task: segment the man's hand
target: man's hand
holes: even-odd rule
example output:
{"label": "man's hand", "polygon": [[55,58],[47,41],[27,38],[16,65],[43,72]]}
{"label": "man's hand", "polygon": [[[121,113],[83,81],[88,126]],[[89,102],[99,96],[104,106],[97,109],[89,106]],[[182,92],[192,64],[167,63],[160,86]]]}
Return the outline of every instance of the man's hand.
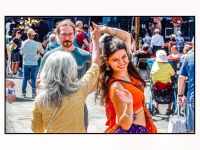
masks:
{"label": "man's hand", "polygon": [[15,45],[14,48],[14,50],[17,49],[17,45]]}
{"label": "man's hand", "polygon": [[7,66],[11,66],[11,61],[9,59],[7,62]]}
{"label": "man's hand", "polygon": [[177,103],[182,106],[184,106],[185,102],[185,99],[182,97],[178,97],[177,99]]}

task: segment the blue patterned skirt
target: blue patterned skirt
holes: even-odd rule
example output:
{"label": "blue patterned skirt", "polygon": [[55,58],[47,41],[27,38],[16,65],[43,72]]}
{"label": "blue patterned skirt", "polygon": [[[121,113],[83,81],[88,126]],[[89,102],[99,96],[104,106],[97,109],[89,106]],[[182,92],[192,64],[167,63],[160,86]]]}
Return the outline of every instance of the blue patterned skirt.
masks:
{"label": "blue patterned skirt", "polygon": [[129,130],[125,130],[121,128],[123,127],[120,126],[116,129],[114,133],[148,133],[147,128],[143,126],[134,124],[132,124]]}

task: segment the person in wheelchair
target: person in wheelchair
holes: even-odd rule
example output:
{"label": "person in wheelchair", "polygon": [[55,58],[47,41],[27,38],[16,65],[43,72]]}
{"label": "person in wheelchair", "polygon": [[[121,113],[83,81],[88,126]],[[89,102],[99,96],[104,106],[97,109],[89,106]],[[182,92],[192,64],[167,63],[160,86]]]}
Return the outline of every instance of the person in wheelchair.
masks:
{"label": "person in wheelchair", "polygon": [[[157,101],[156,104],[156,106],[157,110],[154,110],[153,114],[157,114],[159,113],[158,109],[159,103],[157,100],[155,100],[160,93],[163,97],[161,97],[162,99],[160,103],[164,104],[168,104],[168,109],[167,107],[166,114],[169,115],[173,113],[172,109],[171,111],[171,107],[173,100],[173,93],[174,93],[173,89],[173,85],[170,77],[175,75],[175,72],[171,65],[168,63],[167,56],[166,52],[163,50],[158,50],[156,53],[156,60],[153,65],[151,70],[153,86],[153,96],[155,101]],[[166,100],[166,103],[164,98],[166,95],[166,97],[170,96],[171,97]],[[160,92],[159,94],[159,91],[163,91],[165,92]],[[163,95],[161,94],[166,93]]]}

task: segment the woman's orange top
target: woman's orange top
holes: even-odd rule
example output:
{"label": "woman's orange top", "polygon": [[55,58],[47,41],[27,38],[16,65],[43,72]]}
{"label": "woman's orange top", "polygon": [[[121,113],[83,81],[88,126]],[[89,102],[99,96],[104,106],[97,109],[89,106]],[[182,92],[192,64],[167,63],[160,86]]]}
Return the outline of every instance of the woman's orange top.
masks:
{"label": "woman's orange top", "polygon": [[[116,78],[112,78],[109,82],[109,87],[107,88],[110,88],[111,84],[115,82],[120,82],[124,87],[126,89],[132,94],[133,100],[133,109],[134,113],[136,111],[143,106],[144,112],[145,112],[146,120],[146,126],[149,133],[157,133],[157,131],[155,125],[154,126],[153,121],[148,109],[145,106],[144,88],[144,86],[142,82],[132,77],[131,78],[131,82],[129,83],[125,83],[121,81],[118,81],[122,79]],[[106,112],[107,120],[106,125],[109,126],[106,130],[109,130],[113,128],[116,124],[116,114],[114,106],[111,99],[110,98],[110,93],[109,91],[107,98],[109,101],[106,105],[105,110],[106,108]],[[133,84],[130,84],[131,83]]]}

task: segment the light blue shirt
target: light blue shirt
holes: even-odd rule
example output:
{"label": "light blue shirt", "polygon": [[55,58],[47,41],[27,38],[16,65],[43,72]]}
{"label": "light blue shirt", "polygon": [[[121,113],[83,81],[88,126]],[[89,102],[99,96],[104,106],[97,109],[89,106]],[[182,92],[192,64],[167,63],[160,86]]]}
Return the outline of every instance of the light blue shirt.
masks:
{"label": "light blue shirt", "polygon": [[37,51],[40,51],[39,44],[39,43],[33,40],[28,39],[26,40],[22,43],[22,44],[21,48],[23,53],[23,65],[38,65],[37,60]]}
{"label": "light blue shirt", "polygon": [[162,36],[158,34],[156,34],[152,36],[151,41],[150,47],[153,48],[153,46],[162,46],[160,47],[164,48],[164,40]]}

